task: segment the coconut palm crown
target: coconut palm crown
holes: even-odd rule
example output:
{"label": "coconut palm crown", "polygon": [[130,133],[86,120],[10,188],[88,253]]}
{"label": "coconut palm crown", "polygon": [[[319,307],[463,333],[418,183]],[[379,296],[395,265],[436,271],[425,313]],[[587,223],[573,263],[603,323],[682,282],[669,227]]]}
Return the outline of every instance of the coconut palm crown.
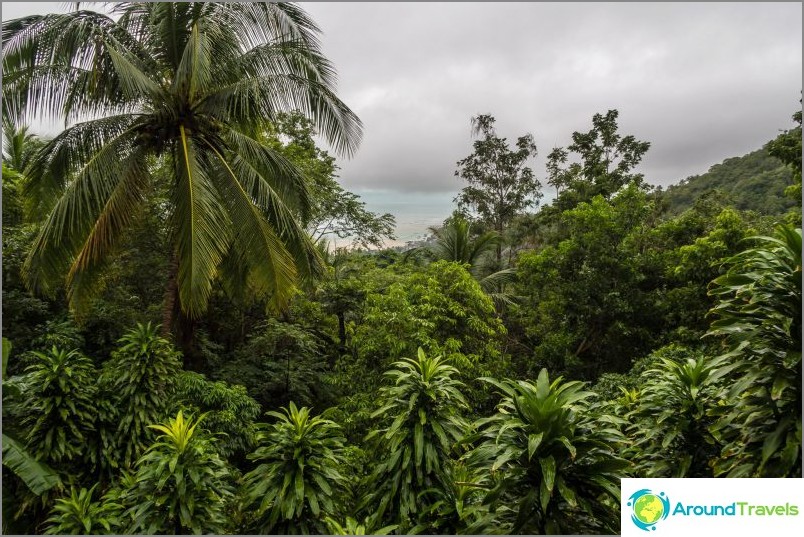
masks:
{"label": "coconut palm crown", "polygon": [[290,162],[261,142],[261,132],[282,111],[299,110],[311,120],[330,145],[341,154],[351,155],[361,141],[362,122],[335,94],[335,69],[321,53],[317,26],[301,8],[287,3],[126,2],[106,5],[107,14],[85,9],[80,3],[72,13],[28,16],[3,23],[3,113],[18,123],[34,118],[63,119],[68,127],[39,151],[28,166],[27,194],[37,201],[37,210],[48,214],[22,270],[30,288],[48,294],[65,284],[72,308],[80,309],[95,287],[104,265],[148,199],[158,192],[165,196],[164,215],[173,255],[168,299],[187,317],[196,318],[206,310],[214,279],[220,275],[279,305],[285,303],[296,281],[316,274],[322,265],[313,244],[297,222],[310,208],[309,194],[303,176]]}

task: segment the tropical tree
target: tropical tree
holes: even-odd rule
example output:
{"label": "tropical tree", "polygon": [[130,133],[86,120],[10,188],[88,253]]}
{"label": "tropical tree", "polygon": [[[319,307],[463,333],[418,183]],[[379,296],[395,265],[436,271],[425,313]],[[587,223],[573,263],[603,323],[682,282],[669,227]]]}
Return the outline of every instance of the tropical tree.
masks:
{"label": "tropical tree", "polygon": [[280,412],[268,412],[278,420],[270,425],[262,439],[262,444],[249,458],[260,461],[259,466],[247,474],[244,478],[248,506],[253,506],[256,519],[254,523],[262,533],[285,534],[327,534],[326,517],[339,515],[345,481],[345,477],[341,472],[346,465],[344,454],[344,439],[337,424],[319,416],[313,416],[307,407],[297,408],[292,401],[287,408],[282,408]]}
{"label": "tropical tree", "polygon": [[441,227],[429,227],[435,241],[428,248],[430,252],[436,259],[470,265],[473,272],[477,272],[484,257],[492,252],[501,238],[497,232],[490,231],[473,236],[471,222],[460,214],[455,214]]}
{"label": "tropical tree", "polygon": [[393,368],[385,373],[391,384],[381,389],[381,406],[372,416],[381,419],[381,427],[372,431],[365,440],[373,442],[377,464],[368,479],[368,492],[359,505],[370,513],[372,523],[389,522],[397,524],[404,530],[413,528],[426,505],[422,492],[449,488],[450,476],[451,452],[461,437],[465,426],[461,414],[468,406],[461,392],[464,384],[455,378],[459,371],[441,357],[428,357],[420,347],[416,359],[404,359],[393,364]]}
{"label": "tropical tree", "polygon": [[774,237],[759,236],[751,238],[757,245],[726,260],[729,271],[713,281],[710,293],[718,299],[718,304],[709,312],[714,318],[707,336],[723,336],[727,352],[717,359],[717,377],[724,377],[730,384],[726,395],[734,404],[726,406],[713,430],[717,439],[724,444],[721,459],[714,467],[715,475],[765,477],[801,477],[801,428],[802,380],[801,360],[802,330],[801,292],[802,278],[802,231],[786,224],[777,226]]}
{"label": "tropical tree", "polygon": [[185,419],[180,410],[175,419],[151,427],[163,433],[139,460],[133,486],[124,494],[127,509],[123,516],[131,520],[130,532],[151,535],[161,533],[183,534],[190,532],[197,534],[203,533],[224,534],[228,528],[227,503],[232,496],[232,471],[218,456],[210,438],[197,429],[201,419]]}
{"label": "tropical tree", "polygon": [[[310,119],[336,150],[350,155],[359,143],[362,128],[359,119],[334,93],[335,69],[321,53],[317,26],[303,10],[290,3],[168,3],[130,2],[111,5],[111,15],[81,9],[70,13],[29,16],[3,23],[4,113],[17,120],[33,117],[57,117],[74,122],[33,157],[27,191],[49,212],[23,268],[29,287],[45,294],[65,283],[72,308],[85,306],[106,262],[148,198],[161,188],[166,194],[163,210],[173,248],[166,304],[169,319],[196,319],[205,311],[215,278],[220,274],[231,287],[246,287],[256,296],[269,297],[275,305],[285,304],[297,279],[315,274],[322,268],[312,242],[293,216],[310,212],[309,192],[302,173],[287,159],[258,139],[258,134],[283,111],[297,109]],[[152,173],[158,163],[166,173]]]}
{"label": "tropical tree", "polygon": [[356,327],[353,343],[359,355],[368,361],[367,366],[376,370],[378,364],[383,372],[392,362],[415,353],[418,345],[431,354],[442,355],[461,368],[461,374],[470,378],[477,373],[489,375],[502,361],[500,343],[505,329],[495,312],[493,303],[470,274],[460,265],[440,260],[430,265],[423,271],[418,271],[392,281],[378,292],[368,294],[364,305],[362,322]]}
{"label": "tropical tree", "polygon": [[[637,140],[633,135],[622,136],[618,131],[618,110],[612,109],[603,114],[597,113],[592,117],[592,129],[584,133],[575,131],[572,135],[572,143],[565,149],[557,147],[548,156],[548,183],[557,188],[559,196],[555,205],[566,210],[599,194],[608,199],[624,186],[630,183],[642,184],[643,175],[633,171],[650,147],[650,143]],[[574,153],[580,161],[565,166],[570,153]]]}
{"label": "tropical tree", "polygon": [[33,157],[44,143],[38,136],[30,132],[27,125],[17,127],[8,117],[4,115],[2,128],[3,142],[3,165],[23,175],[31,162]]}
{"label": "tropical tree", "polygon": [[794,121],[799,126],[785,131],[773,140],[767,143],[765,147],[769,154],[780,159],[793,170],[793,183],[785,190],[785,194],[796,200],[801,200],[802,168],[802,110],[797,110],[792,117]]}
{"label": "tropical tree", "polygon": [[498,388],[503,396],[496,414],[475,423],[476,432],[467,436],[464,442],[478,444],[467,456],[467,462],[488,472],[492,483],[485,500],[497,514],[507,533],[555,534],[578,533],[614,533],[619,525],[619,482],[629,464],[617,454],[624,447],[625,439],[614,425],[622,421],[610,416],[596,415],[591,399],[595,394],[584,390],[584,383],[577,381],[564,382],[560,376],[551,383],[546,369],[542,369],[535,383],[523,381],[484,379]]}
{"label": "tropical tree", "polygon": [[[467,181],[468,186],[464,187],[455,199],[461,208],[468,208],[477,212],[483,221],[500,235],[513,218],[538,201],[541,196],[540,190],[541,185],[530,168],[525,165],[528,160],[536,155],[537,149],[532,135],[528,134],[518,137],[514,148],[510,148],[506,139],[498,136],[494,128],[495,118],[488,114],[482,114],[472,118],[472,134],[483,136],[473,143],[474,152],[457,163],[458,168],[454,175]],[[502,244],[497,243],[496,258],[499,264],[502,254]]]}
{"label": "tropical tree", "polygon": [[497,231],[489,231],[473,237],[470,221],[457,213],[440,228],[434,227],[429,228],[435,239],[434,243],[428,247],[431,256],[437,260],[450,261],[469,265],[469,270],[478,282],[483,290],[493,299],[498,306],[510,302],[510,296],[502,291],[505,284],[515,280],[516,273],[515,269],[509,268],[498,270],[490,269],[489,258],[503,239]]}

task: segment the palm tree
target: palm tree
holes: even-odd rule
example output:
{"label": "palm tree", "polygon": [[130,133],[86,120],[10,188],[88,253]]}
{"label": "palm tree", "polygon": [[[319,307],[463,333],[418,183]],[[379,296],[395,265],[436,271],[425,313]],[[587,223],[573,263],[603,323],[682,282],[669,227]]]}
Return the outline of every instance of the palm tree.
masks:
{"label": "palm tree", "polygon": [[18,122],[33,117],[59,117],[73,123],[33,157],[27,190],[49,213],[22,269],[28,285],[37,292],[51,293],[65,282],[72,309],[84,307],[108,258],[149,197],[165,191],[164,211],[173,255],[166,302],[167,329],[180,316],[188,321],[199,317],[206,308],[217,276],[279,306],[286,303],[296,282],[319,273],[322,263],[308,235],[298,223],[310,209],[309,190],[299,169],[261,141],[261,134],[280,112],[296,109],[309,118],[339,153],[351,154],[359,144],[363,127],[358,117],[334,94],[335,70],[320,50],[317,26],[301,8],[285,3],[128,2],[110,5],[110,15],[87,10],[19,18],[3,24],[4,113]]}
{"label": "palm tree", "polygon": [[39,137],[34,134],[29,132],[29,127],[24,125],[17,127],[8,117],[4,116],[2,125],[3,135],[3,165],[21,174],[25,171],[32,157],[44,142]]}
{"label": "palm tree", "polygon": [[503,291],[505,284],[515,281],[516,269],[510,268],[495,270],[489,266],[496,248],[504,239],[495,231],[489,231],[472,238],[471,222],[459,214],[455,214],[445,224],[442,228],[429,227],[435,238],[435,242],[428,249],[430,256],[437,260],[445,260],[469,265],[469,271],[478,282],[485,293],[490,296],[498,307],[511,302],[511,296]]}

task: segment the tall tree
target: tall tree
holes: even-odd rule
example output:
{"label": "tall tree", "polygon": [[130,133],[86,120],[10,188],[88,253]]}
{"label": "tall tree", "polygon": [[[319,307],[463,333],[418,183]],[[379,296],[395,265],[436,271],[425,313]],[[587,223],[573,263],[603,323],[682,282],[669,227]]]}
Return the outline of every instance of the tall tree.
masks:
{"label": "tall tree", "polygon": [[[547,166],[550,185],[555,187],[559,193],[557,204],[562,210],[570,209],[579,203],[588,201],[596,195],[601,195],[608,199],[624,186],[632,182],[642,183],[643,175],[632,171],[641,162],[651,143],[637,140],[633,135],[622,136],[618,131],[618,110],[614,109],[602,114],[594,114],[592,121],[592,129],[584,133],[575,131],[572,135],[572,143],[566,149],[557,147],[549,154]],[[569,155],[574,154],[577,160],[566,165]]]}
{"label": "tall tree", "polygon": [[[469,186],[463,188],[455,200],[461,208],[469,208],[477,212],[483,221],[501,235],[511,220],[525,209],[535,204],[541,196],[541,185],[530,168],[525,165],[530,158],[536,156],[537,150],[532,135],[527,134],[518,138],[514,148],[509,147],[507,139],[497,136],[494,128],[495,118],[487,113],[472,118],[472,135],[482,137],[473,143],[474,152],[457,163],[458,168],[454,174],[467,181]],[[502,244],[497,244],[497,262],[502,257]]]}
{"label": "tall tree", "polygon": [[[274,305],[286,304],[297,279],[313,275],[322,269],[318,253],[294,214],[306,215],[310,210],[309,190],[300,171],[286,158],[257,138],[267,122],[275,122],[280,112],[297,109],[310,119],[338,152],[351,154],[360,143],[362,123],[335,94],[335,69],[321,53],[316,24],[300,7],[286,3],[167,3],[133,2],[110,5],[111,15],[85,10],[62,14],[26,16],[3,24],[4,113],[17,120],[43,116],[75,121],[33,158],[28,192],[50,210],[23,268],[29,287],[46,294],[65,282],[72,308],[84,306],[106,263],[150,195],[162,188],[168,193],[164,211],[173,247],[171,274],[167,288],[166,315],[171,322],[181,317],[188,326],[205,311],[215,278],[221,273],[258,296],[270,297]],[[161,163],[166,174],[153,174],[154,163]]]}

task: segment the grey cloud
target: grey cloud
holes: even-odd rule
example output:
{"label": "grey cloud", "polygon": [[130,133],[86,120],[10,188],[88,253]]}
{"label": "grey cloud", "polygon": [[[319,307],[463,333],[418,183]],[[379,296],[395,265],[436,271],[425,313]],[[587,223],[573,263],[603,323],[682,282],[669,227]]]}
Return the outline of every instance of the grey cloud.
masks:
{"label": "grey cloud", "polygon": [[653,144],[641,168],[650,182],[665,185],[704,171],[721,160],[756,149],[783,128],[792,127],[790,116],[799,105],[802,73],[800,3],[645,4],[515,3],[304,3],[324,30],[324,52],[334,61],[341,75],[340,94],[366,123],[366,141],[354,159],[342,162],[342,182],[349,188],[387,188],[402,191],[456,191],[459,185],[453,175],[456,161],[470,153],[469,117],[485,111],[496,115],[499,132],[510,139],[532,131],[541,150],[532,167],[542,176],[544,157],[554,145],[567,145],[573,131],[590,129],[592,114],[612,108],[619,109],[621,130]]}

